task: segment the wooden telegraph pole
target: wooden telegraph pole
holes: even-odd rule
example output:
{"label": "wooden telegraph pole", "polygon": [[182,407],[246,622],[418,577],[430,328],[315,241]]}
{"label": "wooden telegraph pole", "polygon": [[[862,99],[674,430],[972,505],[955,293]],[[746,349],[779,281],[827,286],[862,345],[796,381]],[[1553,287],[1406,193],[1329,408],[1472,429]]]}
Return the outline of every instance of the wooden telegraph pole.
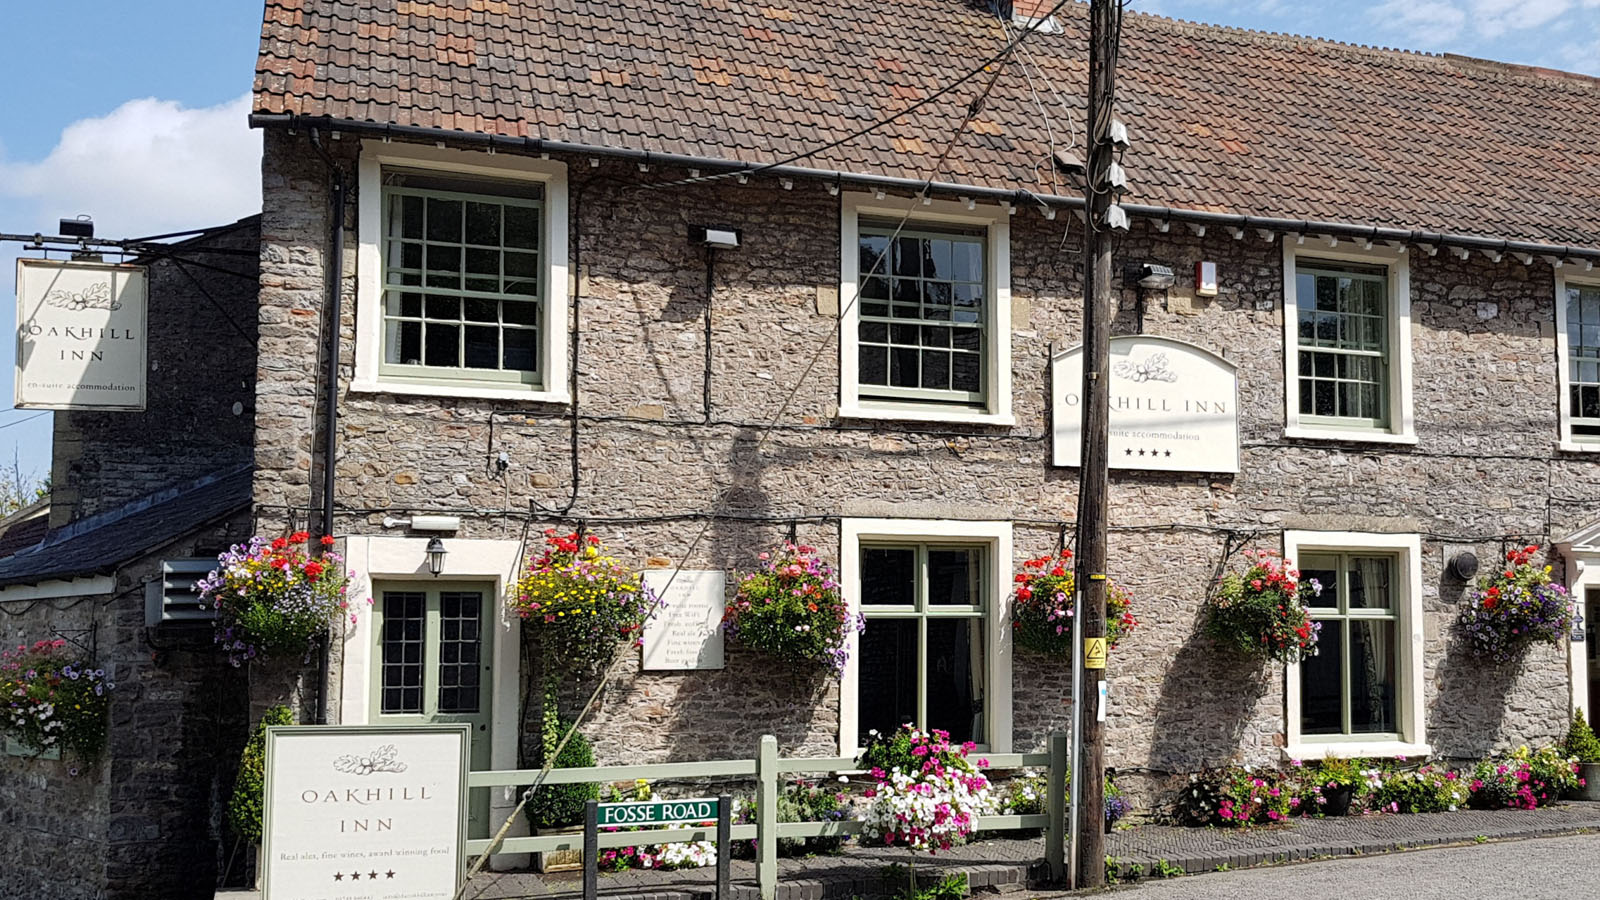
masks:
{"label": "wooden telegraph pole", "polygon": [[1108,479],[1109,343],[1112,308],[1111,288],[1112,256],[1107,213],[1115,201],[1110,175],[1114,152],[1111,130],[1120,7],[1118,0],[1092,0],[1090,9],[1087,195],[1083,320],[1083,399],[1081,476],[1077,522],[1077,557],[1078,611],[1084,669],[1082,674],[1076,719],[1082,731],[1081,756],[1075,762],[1079,797],[1074,889],[1104,885],[1104,693]]}

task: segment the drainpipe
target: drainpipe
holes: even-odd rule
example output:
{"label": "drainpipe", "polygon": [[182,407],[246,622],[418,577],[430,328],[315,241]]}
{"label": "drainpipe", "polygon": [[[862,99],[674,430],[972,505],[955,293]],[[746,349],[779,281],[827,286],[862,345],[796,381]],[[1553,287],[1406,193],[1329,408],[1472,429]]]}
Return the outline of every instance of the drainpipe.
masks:
{"label": "drainpipe", "polygon": [[[323,379],[323,482],[320,530],[323,535],[332,535],[334,530],[335,470],[338,421],[338,386],[342,308],[342,273],[344,248],[345,176],[324,149],[317,129],[311,129],[310,142],[328,166],[331,178],[331,251],[325,274],[327,282],[326,317],[326,364]],[[326,724],[329,668],[328,640],[325,635],[319,646],[318,680],[315,711],[316,724]],[[319,541],[316,548],[320,553],[322,545]]]}

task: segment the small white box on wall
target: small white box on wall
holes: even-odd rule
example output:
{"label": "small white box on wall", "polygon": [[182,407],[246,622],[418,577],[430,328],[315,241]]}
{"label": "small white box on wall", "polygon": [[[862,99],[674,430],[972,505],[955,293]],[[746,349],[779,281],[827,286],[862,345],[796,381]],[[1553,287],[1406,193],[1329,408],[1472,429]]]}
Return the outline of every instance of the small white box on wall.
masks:
{"label": "small white box on wall", "polygon": [[1217,280],[1217,268],[1215,262],[1201,261],[1196,264],[1196,295],[1210,297],[1218,294]]}

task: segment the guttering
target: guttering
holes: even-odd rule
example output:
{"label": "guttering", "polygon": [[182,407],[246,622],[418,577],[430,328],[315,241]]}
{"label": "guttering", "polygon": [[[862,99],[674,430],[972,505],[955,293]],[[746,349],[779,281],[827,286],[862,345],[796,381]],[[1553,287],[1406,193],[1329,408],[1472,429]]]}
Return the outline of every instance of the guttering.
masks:
{"label": "guttering", "polygon": [[[1082,211],[1085,207],[1084,197],[1037,193],[1023,189],[1007,189],[788,165],[764,165],[717,158],[483,133],[285,113],[251,113],[250,127],[321,128],[380,138],[404,138],[505,150],[530,154],[563,153],[629,160],[643,164],[702,169],[728,174],[754,174],[807,179],[886,190],[933,193],[1002,202]],[[1391,228],[1351,223],[1255,216],[1151,205],[1124,203],[1121,207],[1131,216],[1247,230],[1266,230],[1278,233],[1330,236],[1355,240],[1459,247],[1464,249],[1600,262],[1600,249],[1510,240],[1480,235]]]}

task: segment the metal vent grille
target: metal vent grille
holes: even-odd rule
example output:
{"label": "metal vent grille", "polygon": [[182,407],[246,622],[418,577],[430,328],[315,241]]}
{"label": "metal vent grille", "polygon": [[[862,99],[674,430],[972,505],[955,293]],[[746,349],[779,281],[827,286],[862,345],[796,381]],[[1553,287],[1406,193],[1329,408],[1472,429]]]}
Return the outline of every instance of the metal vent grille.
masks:
{"label": "metal vent grille", "polygon": [[216,618],[216,610],[202,604],[194,583],[217,566],[214,558],[163,560],[161,578],[146,583],[146,617],[148,626],[210,623]]}

